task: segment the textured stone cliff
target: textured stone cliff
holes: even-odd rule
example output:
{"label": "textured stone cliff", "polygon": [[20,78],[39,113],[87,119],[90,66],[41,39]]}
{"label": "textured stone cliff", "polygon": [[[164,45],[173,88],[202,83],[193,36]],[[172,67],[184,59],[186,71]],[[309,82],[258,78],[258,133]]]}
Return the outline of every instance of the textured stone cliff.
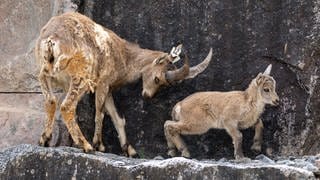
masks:
{"label": "textured stone cliff", "polygon": [[[115,94],[116,103],[120,113],[127,119],[127,131],[130,142],[134,143],[140,153],[148,157],[152,157],[166,150],[163,132],[163,122],[170,118],[170,112],[175,103],[194,92],[209,90],[227,91],[236,89],[241,90],[245,89],[253,77],[263,70],[270,63],[274,64],[272,73],[277,82],[277,91],[281,99],[281,105],[277,108],[268,108],[262,117],[265,126],[264,135],[263,152],[272,155],[293,155],[314,154],[320,151],[320,144],[319,80],[319,25],[320,20],[319,11],[320,5],[318,1],[261,1],[257,2],[249,1],[191,1],[187,0],[177,1],[146,1],[142,3],[138,3],[119,0],[112,2],[83,0],[79,5],[79,11],[89,16],[99,23],[111,29],[125,39],[138,43],[143,47],[167,51],[181,41],[191,58],[191,63],[196,64],[204,57],[211,46],[214,50],[213,61],[205,72],[194,79],[186,81],[177,86],[164,89],[154,99],[147,101],[143,100],[140,94],[141,90],[141,84],[134,84],[122,89]],[[209,158],[232,157],[233,150],[231,140],[224,131],[213,130],[201,136],[185,137],[194,158]],[[104,140],[108,145],[111,152],[119,153],[119,146],[117,142],[117,136],[108,117],[105,117]],[[82,126],[87,132],[88,137],[92,137],[93,131],[93,109],[90,115],[79,107],[79,119]],[[253,130],[245,130],[244,146],[245,154],[253,156],[249,148],[252,142]],[[83,105],[86,109],[94,103],[86,101]]]}
{"label": "textured stone cliff", "polygon": [[[263,153],[273,156],[280,155],[294,155],[315,154],[320,152],[320,131],[319,62],[320,2],[316,0],[306,1],[301,0],[285,1],[272,0],[264,1],[216,1],[212,0],[198,1],[183,0],[177,1],[158,1],[154,0],[138,2],[130,1],[76,0],[72,2],[66,0],[46,1],[0,1],[0,142],[0,148],[22,143],[36,143],[42,129],[45,116],[37,76],[36,65],[33,54],[33,46],[40,29],[51,16],[70,10],[76,10],[90,17],[97,22],[114,31],[122,37],[145,48],[169,51],[174,44],[182,43],[190,57],[192,66],[204,58],[210,47],[214,48],[214,57],[207,70],[193,80],[188,80],[176,86],[164,89],[151,100],[143,100],[141,96],[141,82],[126,86],[115,93],[116,105],[119,111],[127,120],[126,128],[129,140],[136,148],[141,157],[150,158],[166,152],[166,144],[163,132],[163,122],[170,118],[170,110],[176,102],[196,91],[215,90],[224,91],[245,89],[252,78],[264,69],[269,63],[273,64],[273,75],[277,82],[277,91],[281,99],[281,105],[277,108],[268,108],[262,116],[265,128],[264,133]],[[232,158],[233,150],[231,139],[223,130],[212,130],[203,135],[184,137],[194,158]],[[78,120],[86,136],[91,142],[94,126],[94,99],[92,94],[84,97],[78,108]],[[108,152],[119,154],[121,153],[116,133],[108,115],[104,124],[104,139]],[[244,153],[251,157],[256,156],[249,149],[252,143],[253,129],[244,130]],[[60,139],[55,137],[53,144],[59,144],[61,140],[70,141],[67,137]],[[63,128],[56,128],[55,134],[66,132]]]}

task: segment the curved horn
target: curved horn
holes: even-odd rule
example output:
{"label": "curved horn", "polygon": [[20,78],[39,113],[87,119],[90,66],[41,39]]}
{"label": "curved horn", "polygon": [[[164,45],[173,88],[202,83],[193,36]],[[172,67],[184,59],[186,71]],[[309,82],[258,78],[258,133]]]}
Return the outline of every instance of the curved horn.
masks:
{"label": "curved horn", "polygon": [[189,60],[186,54],[184,58],[184,65],[180,68],[176,70],[168,71],[167,71],[165,75],[166,79],[169,83],[173,83],[173,82],[185,79],[186,75],[187,77],[189,73]]}
{"label": "curved horn", "polygon": [[206,69],[210,62],[212,57],[212,48],[210,48],[210,50],[206,58],[199,64],[190,68],[188,76],[185,77],[185,79],[188,79],[193,78]]}

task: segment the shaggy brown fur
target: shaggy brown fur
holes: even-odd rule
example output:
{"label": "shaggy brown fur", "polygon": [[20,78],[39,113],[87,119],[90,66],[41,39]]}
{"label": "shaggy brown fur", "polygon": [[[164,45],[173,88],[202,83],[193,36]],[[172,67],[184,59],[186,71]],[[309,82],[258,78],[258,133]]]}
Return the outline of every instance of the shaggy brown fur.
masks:
{"label": "shaggy brown fur", "polygon": [[[174,59],[173,55],[164,52],[145,49],[140,48],[139,46],[128,42],[118,36],[113,32],[97,24],[87,17],[77,13],[65,13],[65,14],[51,18],[47,24],[42,28],[40,36],[37,41],[35,52],[38,63],[41,67],[39,79],[45,99],[45,106],[47,114],[47,119],[44,131],[39,142],[40,145],[47,145],[51,138],[55,111],[57,106],[57,102],[52,89],[54,87],[62,87],[67,94],[60,107],[61,113],[68,130],[76,144],[83,148],[85,152],[94,150],[84,137],[75,120],[75,111],[77,104],[82,96],[89,91],[95,92],[96,113],[95,120],[95,131],[93,141],[93,145],[100,151],[106,151],[102,141],[102,122],[105,112],[109,114],[119,135],[120,143],[125,153],[130,156],[134,156],[136,152],[132,146],[127,143],[127,139],[125,131],[125,119],[120,117],[116,110],[112,96],[112,91],[126,84],[137,80],[142,77],[143,81],[143,96],[148,97],[152,97],[156,92],[160,86],[165,86],[200,73],[206,68],[211,59],[212,53],[211,50],[206,59],[196,67],[191,67],[189,72],[188,58],[184,58],[185,62],[184,66],[180,69],[172,70],[168,69]],[[177,49],[181,50],[181,45]]]}

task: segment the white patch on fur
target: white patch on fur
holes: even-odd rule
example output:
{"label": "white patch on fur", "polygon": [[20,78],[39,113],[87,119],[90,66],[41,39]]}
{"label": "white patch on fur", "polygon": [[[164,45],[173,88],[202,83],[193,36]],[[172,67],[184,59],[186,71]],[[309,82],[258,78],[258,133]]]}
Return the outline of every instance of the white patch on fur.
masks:
{"label": "white patch on fur", "polygon": [[176,114],[180,113],[181,109],[181,107],[182,106],[178,105],[177,106],[175,109]]}
{"label": "white patch on fur", "polygon": [[104,30],[103,27],[97,24],[94,25],[95,38],[96,42],[100,48],[104,50],[106,45],[107,39],[111,38],[110,37],[107,31]]}
{"label": "white patch on fur", "polygon": [[58,73],[63,69],[67,67],[61,67],[60,62],[65,59],[68,58],[63,54],[59,56],[56,61],[54,65],[54,69],[53,67],[54,73]]}

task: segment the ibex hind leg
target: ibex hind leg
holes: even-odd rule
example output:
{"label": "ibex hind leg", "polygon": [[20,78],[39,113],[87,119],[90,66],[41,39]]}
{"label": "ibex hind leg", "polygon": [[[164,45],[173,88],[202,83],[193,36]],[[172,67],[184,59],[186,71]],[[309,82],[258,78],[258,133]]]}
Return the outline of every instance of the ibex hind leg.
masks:
{"label": "ibex hind leg", "polygon": [[103,145],[102,136],[103,121],[104,115],[104,105],[106,94],[106,92],[101,88],[97,88],[95,94],[96,92],[95,99],[95,107],[96,111],[95,118],[95,131],[93,141],[93,145],[95,149],[100,151],[101,152],[105,152],[105,146]]}
{"label": "ibex hind leg", "polygon": [[169,148],[168,155],[175,155],[170,148],[171,147],[173,147],[173,145],[181,152],[181,156],[188,158],[190,158],[190,153],[185,143],[181,137],[180,135],[182,130],[185,129],[185,125],[183,123],[172,121],[166,121],[164,129],[165,129],[165,134],[168,144]]}
{"label": "ibex hind leg", "polygon": [[93,150],[92,146],[90,145],[83,135],[75,119],[75,113],[77,104],[85,92],[86,88],[82,83],[84,83],[82,79],[80,78],[74,77],[76,78],[72,78],[69,92],[68,93],[61,106],[60,111],[61,109],[61,114],[70,134],[75,144],[83,148],[85,152],[92,152]]}
{"label": "ibex hind leg", "polygon": [[172,136],[170,132],[169,133],[169,129],[168,125],[172,122],[171,120],[167,120],[164,125],[164,131],[165,137],[167,141],[168,150],[167,155],[170,157],[175,157],[176,155],[176,147],[173,141],[172,140]]}
{"label": "ibex hind leg", "polygon": [[52,131],[54,123],[55,118],[55,114],[57,103],[57,101],[55,97],[52,92],[51,83],[50,78],[48,78],[43,71],[40,72],[39,79],[42,89],[43,94],[45,98],[45,108],[47,116],[47,120],[46,121],[44,130],[41,136],[39,141],[39,145],[42,146],[48,147],[52,136]]}

